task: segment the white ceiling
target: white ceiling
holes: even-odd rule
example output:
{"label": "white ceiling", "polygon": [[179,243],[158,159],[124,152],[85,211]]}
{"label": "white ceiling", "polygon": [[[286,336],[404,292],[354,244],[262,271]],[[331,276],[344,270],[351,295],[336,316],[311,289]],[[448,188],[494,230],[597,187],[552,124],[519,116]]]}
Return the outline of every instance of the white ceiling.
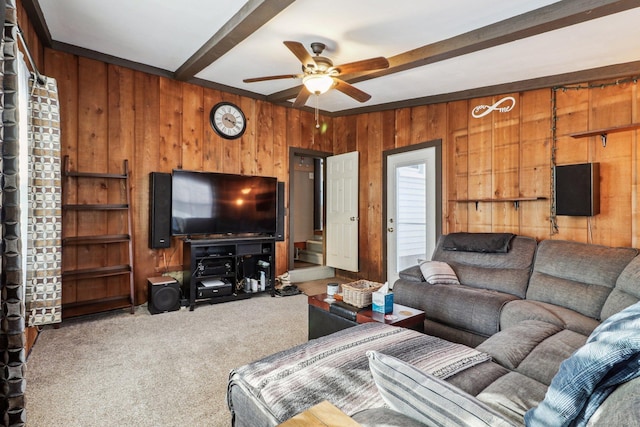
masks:
{"label": "white ceiling", "polygon": [[[311,42],[319,41],[328,45],[323,55],[340,64],[380,56],[390,58],[392,73],[370,79],[350,80],[354,86],[373,96],[364,105],[335,90],[321,95],[319,101],[321,110],[335,113],[392,103],[459,92],[623,64],[640,73],[640,66],[632,64],[640,59],[640,1],[567,0],[558,2],[549,0],[296,0],[109,0],[22,0],[39,8],[53,48],[62,49],[74,47],[167,71],[171,74],[177,72],[213,37],[213,47],[224,51],[224,43],[232,42],[231,49],[187,76],[245,94],[281,102],[274,94],[301,85],[298,79],[277,80],[255,83],[242,83],[244,78],[301,73],[300,61],[281,43],[286,40],[299,41],[308,48]],[[282,8],[271,19],[244,38],[233,24],[241,22],[259,5]],[[423,64],[398,72],[393,58],[406,61],[405,53],[419,48]],[[525,36],[507,37],[505,44],[496,33],[505,29],[529,28]],[[553,18],[557,23],[564,10],[574,15],[567,22],[584,21],[570,25],[543,26]],[[596,11],[591,19],[589,6],[594,9],[607,5],[622,11],[610,14]],[[434,52],[444,51],[446,60],[429,59],[423,47]],[[457,53],[448,47],[471,46],[468,53]],[[475,42],[488,39],[488,48]],[[306,105],[315,105],[311,97]],[[459,36],[470,32],[466,39]]]}

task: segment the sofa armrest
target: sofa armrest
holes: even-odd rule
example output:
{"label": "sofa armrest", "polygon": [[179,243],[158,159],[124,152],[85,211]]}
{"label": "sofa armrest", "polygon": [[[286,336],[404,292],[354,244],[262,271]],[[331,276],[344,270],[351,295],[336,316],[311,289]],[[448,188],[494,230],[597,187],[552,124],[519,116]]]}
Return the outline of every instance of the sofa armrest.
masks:
{"label": "sofa armrest", "polygon": [[425,282],[425,279],[420,269],[420,265],[414,265],[403,270],[399,272],[399,278],[403,280],[414,282]]}

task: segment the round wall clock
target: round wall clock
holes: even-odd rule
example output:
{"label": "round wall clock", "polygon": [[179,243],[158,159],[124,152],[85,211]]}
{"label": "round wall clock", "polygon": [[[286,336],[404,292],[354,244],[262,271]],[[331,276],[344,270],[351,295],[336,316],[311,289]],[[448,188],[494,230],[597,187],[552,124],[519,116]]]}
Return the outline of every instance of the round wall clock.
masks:
{"label": "round wall clock", "polygon": [[211,109],[210,116],[210,123],[213,129],[222,137],[228,139],[232,139],[239,138],[244,132],[246,128],[246,122],[245,117],[241,109],[237,106],[228,102],[220,102]]}

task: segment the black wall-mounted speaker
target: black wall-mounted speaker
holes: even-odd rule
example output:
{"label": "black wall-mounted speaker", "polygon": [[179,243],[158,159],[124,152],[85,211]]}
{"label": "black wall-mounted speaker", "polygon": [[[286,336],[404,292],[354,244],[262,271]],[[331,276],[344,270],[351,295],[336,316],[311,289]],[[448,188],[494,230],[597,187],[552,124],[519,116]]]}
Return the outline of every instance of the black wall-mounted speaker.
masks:
{"label": "black wall-mounted speaker", "polygon": [[285,186],[284,182],[277,182],[277,215],[276,230],[275,241],[285,241],[285,234],[284,230],[285,226]]}
{"label": "black wall-mounted speaker", "polygon": [[600,182],[599,163],[584,163],[571,165],[555,166],[554,171],[556,215],[577,216],[593,216],[600,213]]}
{"label": "black wall-mounted speaker", "polygon": [[148,279],[148,309],[151,314],[155,314],[179,310],[180,306],[180,285],[176,280],[170,277],[154,277]]}
{"label": "black wall-mounted speaker", "polygon": [[149,209],[149,248],[155,249],[160,248],[169,248],[171,244],[171,173],[151,172],[149,177],[150,187],[149,200],[150,204]]}

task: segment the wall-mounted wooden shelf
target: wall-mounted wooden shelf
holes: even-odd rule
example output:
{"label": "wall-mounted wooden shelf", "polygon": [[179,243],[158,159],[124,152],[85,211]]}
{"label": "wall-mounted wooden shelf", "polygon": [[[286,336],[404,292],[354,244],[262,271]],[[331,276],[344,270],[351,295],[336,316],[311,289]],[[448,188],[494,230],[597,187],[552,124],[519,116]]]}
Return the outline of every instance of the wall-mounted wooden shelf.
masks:
{"label": "wall-mounted wooden shelf", "polygon": [[629,131],[633,130],[640,129],[640,123],[634,123],[632,124],[619,126],[599,129],[581,132],[569,134],[572,138],[581,138],[595,136],[600,136],[602,143],[603,147],[606,147],[607,139],[607,135],[610,133]]}
{"label": "wall-mounted wooden shelf", "polygon": [[501,203],[506,202],[513,203],[516,211],[519,207],[520,202],[546,200],[548,197],[518,197],[516,198],[498,198],[468,199],[464,199],[450,200],[451,202],[466,203],[475,203],[476,209],[477,211],[479,203]]}

